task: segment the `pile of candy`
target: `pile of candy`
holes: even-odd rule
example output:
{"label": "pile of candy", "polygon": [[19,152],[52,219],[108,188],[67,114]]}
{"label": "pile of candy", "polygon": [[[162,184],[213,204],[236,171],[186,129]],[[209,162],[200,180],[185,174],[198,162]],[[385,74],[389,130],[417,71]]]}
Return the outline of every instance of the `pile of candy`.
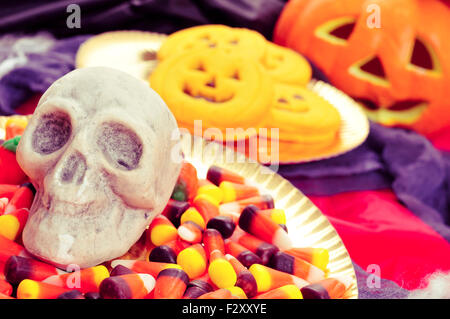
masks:
{"label": "pile of candy", "polygon": [[[263,194],[242,177],[229,170],[215,166],[209,168],[206,179],[199,179],[195,168],[192,164],[185,162],[171,198],[162,214],[154,219],[139,241],[126,255],[101,265],[81,270],[70,264],[66,272],[30,256],[21,244],[21,233],[28,217],[35,191],[32,183],[14,184],[10,180],[23,180],[18,169],[0,177],[0,270],[0,298],[69,299],[191,298],[208,299],[231,299],[342,298],[352,282],[350,278],[327,278],[328,250],[319,248],[294,248],[287,233],[286,218],[283,210],[274,208],[274,202],[270,195]],[[15,156],[1,156],[0,170],[15,168]],[[8,150],[1,146],[0,151],[14,155],[13,150]],[[2,144],[10,145],[11,138],[18,138],[17,131],[10,139]]]}

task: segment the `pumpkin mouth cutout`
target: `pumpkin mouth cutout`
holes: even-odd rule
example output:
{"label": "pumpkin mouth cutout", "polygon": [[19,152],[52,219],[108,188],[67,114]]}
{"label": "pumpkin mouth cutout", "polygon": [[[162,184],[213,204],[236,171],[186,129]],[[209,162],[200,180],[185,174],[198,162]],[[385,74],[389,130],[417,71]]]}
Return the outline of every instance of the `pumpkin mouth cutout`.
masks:
{"label": "pumpkin mouth cutout", "polygon": [[363,108],[369,119],[388,126],[403,125],[409,125],[413,124],[419,120],[423,113],[428,108],[429,102],[425,100],[415,99],[400,100],[386,108],[381,107],[369,99],[358,98],[354,98]]}
{"label": "pumpkin mouth cutout", "polygon": [[232,92],[222,97],[217,90],[215,81],[214,79],[207,82],[204,87],[204,90],[200,89],[201,90],[197,89],[196,92],[191,88],[188,83],[185,83],[183,90],[183,93],[195,99],[202,99],[208,102],[218,104],[227,102],[233,99],[235,96]]}

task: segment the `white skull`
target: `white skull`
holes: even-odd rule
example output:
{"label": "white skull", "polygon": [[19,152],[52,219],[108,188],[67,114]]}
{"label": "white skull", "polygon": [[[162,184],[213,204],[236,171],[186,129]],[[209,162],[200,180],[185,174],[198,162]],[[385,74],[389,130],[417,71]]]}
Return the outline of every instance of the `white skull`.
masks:
{"label": "white skull", "polygon": [[181,164],[171,159],[171,150],[178,141],[172,138],[172,133],[178,129],[175,119],[161,98],[143,81],[120,71],[108,68],[94,67],[75,70],[57,80],[43,95],[20,141],[17,151],[17,160],[24,171],[30,178],[37,190],[28,221],[23,232],[23,242],[28,251],[37,257],[62,268],[70,264],[77,264],[83,269],[123,255],[140,237],[155,215],[161,212],[170,197],[178,176]]}

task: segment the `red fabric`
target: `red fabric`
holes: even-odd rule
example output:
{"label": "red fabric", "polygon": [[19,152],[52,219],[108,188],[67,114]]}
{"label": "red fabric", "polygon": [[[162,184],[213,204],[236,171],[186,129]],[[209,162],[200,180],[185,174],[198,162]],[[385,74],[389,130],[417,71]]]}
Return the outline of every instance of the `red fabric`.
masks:
{"label": "red fabric", "polygon": [[433,144],[436,148],[441,150],[450,152],[450,127],[447,127],[429,136],[428,137]]}
{"label": "red fabric", "polygon": [[439,270],[450,271],[450,244],[437,233],[397,201],[395,194],[388,190],[383,191],[364,191],[352,192],[330,196],[323,196],[309,197],[316,204],[329,219],[341,237],[349,252],[351,258],[365,270],[369,264],[376,264],[380,266],[380,277],[394,281],[405,289],[415,289],[421,286],[421,282],[424,277]]}

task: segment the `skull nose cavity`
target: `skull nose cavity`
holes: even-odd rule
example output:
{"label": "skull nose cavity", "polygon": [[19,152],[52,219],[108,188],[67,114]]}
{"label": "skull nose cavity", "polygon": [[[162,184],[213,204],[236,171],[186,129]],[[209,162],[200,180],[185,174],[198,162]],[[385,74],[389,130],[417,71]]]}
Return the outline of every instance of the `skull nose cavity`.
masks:
{"label": "skull nose cavity", "polygon": [[81,153],[75,152],[68,157],[63,164],[60,175],[61,182],[68,184],[69,183],[81,184],[83,180],[85,173],[87,169],[86,161],[84,157]]}

